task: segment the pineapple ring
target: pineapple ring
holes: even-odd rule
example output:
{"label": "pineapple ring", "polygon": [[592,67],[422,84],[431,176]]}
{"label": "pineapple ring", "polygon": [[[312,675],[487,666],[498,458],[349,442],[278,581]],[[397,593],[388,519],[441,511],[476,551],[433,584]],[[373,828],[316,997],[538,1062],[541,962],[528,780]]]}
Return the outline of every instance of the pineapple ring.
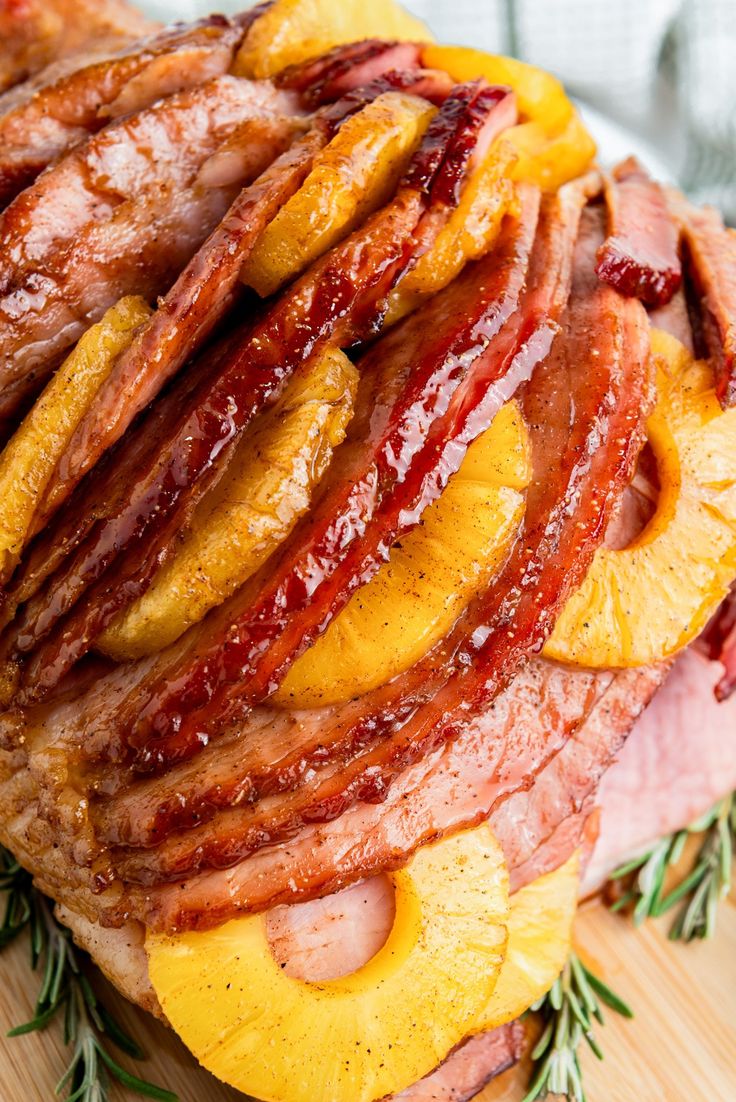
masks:
{"label": "pineapple ring", "polygon": [[559,81],[548,72],[513,58],[489,54],[472,48],[435,45],[425,46],[421,59],[426,67],[446,70],[455,81],[466,81],[482,77],[492,84],[509,85],[515,92],[522,122],[503,133],[501,140],[512,148],[518,159],[510,171],[511,179],[532,182],[547,190],[555,190],[564,183],[580,175],[590,164],[596,152],[595,144]]}
{"label": "pineapple ring", "polygon": [[0,456],[0,574],[6,574],[17,561],[27,541],[36,510],[55,467],[80,421],[120,353],[130,344],[137,329],[153,313],[147,303],[137,295],[121,299],[105,313],[100,321],[87,330],[48,384]]}
{"label": "pineapple ring", "polygon": [[169,1022],[204,1066],[231,1086],[267,1102],[370,1102],[399,1091],[431,1072],[468,1033],[490,997],[501,969],[507,940],[508,882],[503,854],[487,824],[420,849],[405,868],[389,875],[395,889],[396,915],[388,940],[373,958],[355,972],[335,980],[310,983],[287,976],[271,953],[262,914],[236,919],[212,931],[171,936],[147,934],[146,943],[151,980]]}
{"label": "pineapple ring", "polygon": [[576,913],[579,887],[579,852],[576,852],[562,867],[533,881],[511,896],[507,953],[496,987],[486,1007],[474,1026],[476,1032],[487,1031],[516,1019],[547,992],[561,973],[570,951],[573,921]]}
{"label": "pineapple ring", "polygon": [[658,403],[647,424],[648,438],[657,459],[661,488],[656,512],[637,539],[623,550],[600,548],[581,588],[570,597],[544,650],[547,657],[591,668],[634,667],[665,659],[688,645],[700,632],[728,592],[736,570],[736,408],[723,413],[715,395],[711,368],[706,362],[694,361],[687,350],[671,335],[653,329],[650,345],[657,364]]}
{"label": "pineapple ring", "polygon": [[393,0],[276,0],[252,25],[236,58],[233,71],[236,75],[259,79],[270,77],[289,66],[319,55],[336,46],[369,38],[423,42],[429,41],[433,38],[426,25],[411,15]]}
{"label": "pineapple ring", "polygon": [[510,401],[501,409],[489,429],[472,443],[458,472],[451,478],[439,499],[424,512],[421,523],[392,549],[390,559],[367,584],[357,591],[324,633],[292,666],[273,700],[287,708],[321,706],[346,700],[375,688],[415,664],[446,633],[475,594],[482,589],[504,561],[521,522],[525,504],[524,492],[531,478],[531,458],[527,430],[517,402]]}
{"label": "pineapple ring", "polygon": [[119,661],[134,659],[163,649],[244,583],[261,565],[309,507],[312,490],[325,471],[352,415],[358,376],[353,364],[340,350],[328,348],[310,359],[295,375],[277,405],[257,419],[240,442],[226,474],[196,507],[189,529],[172,558],[159,570],[150,589],[114,619],[98,641],[99,649]]}
{"label": "pineapple ring", "polygon": [[286,203],[260,236],[242,271],[241,279],[265,298],[307,267],[311,262],[336,244],[392,196],[435,111],[433,107],[420,97],[389,91],[381,95],[343,123],[336,135],[317,157],[311,172],[300,188]]}

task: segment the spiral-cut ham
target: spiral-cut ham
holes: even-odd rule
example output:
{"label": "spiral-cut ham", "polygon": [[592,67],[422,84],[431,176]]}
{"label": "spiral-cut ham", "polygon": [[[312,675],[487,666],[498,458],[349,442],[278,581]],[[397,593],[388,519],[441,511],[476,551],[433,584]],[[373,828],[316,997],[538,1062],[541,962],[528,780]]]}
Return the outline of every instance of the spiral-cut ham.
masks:
{"label": "spiral-cut ham", "polygon": [[[170,551],[173,536],[204,490],[224,468],[224,461],[251,418],[278,395],[294,368],[328,340],[349,344],[369,334],[387,293],[418,247],[425,249],[444,223],[441,217],[422,218],[428,209],[435,214],[434,189],[439,187],[446,166],[438,150],[442,134],[453,188],[459,175],[458,141],[465,152],[466,164],[473,158],[467,139],[468,117],[476,124],[480,149],[485,150],[491,131],[490,117],[499,106],[501,125],[507,124],[506,96],[477,84],[458,86],[439,111],[409,167],[395,200],[321,260],[273,306],[264,319],[240,337],[227,340],[221,363],[215,365],[212,378],[174,426],[148,469],[141,472],[126,502],[113,515],[97,523],[78,551],[21,621],[14,639],[21,652],[31,650],[86,591],[85,603],[71,623],[68,617],[29,662],[20,703],[44,694],[85,651],[118,609],[145,589],[161,556]],[[129,551],[112,587],[102,575],[123,550]],[[485,114],[478,113],[478,102],[485,104]]]}
{"label": "spiral-cut ham", "polygon": [[682,274],[678,251],[679,233],[677,222],[669,209],[663,187],[649,176],[633,156],[617,166],[605,183],[605,194],[608,211],[608,235],[598,253],[596,270],[600,278],[623,294],[637,297],[650,307],[664,306],[681,286]]}
{"label": "spiral-cut ham", "polygon": [[[147,812],[140,805],[131,815],[141,838],[149,829],[159,842],[172,827],[196,824],[213,814],[216,808],[264,796],[294,785],[310,767],[328,758],[345,763],[365,747],[372,739],[371,725],[361,721],[377,709],[385,691],[381,690],[325,714],[300,714],[287,722],[277,716],[265,732],[258,716],[253,717],[253,732],[235,722],[236,739],[209,752],[199,768],[175,770],[147,787]],[[580,212],[587,193],[598,185],[594,176],[545,200],[531,262],[530,286],[524,293],[523,304],[486,352],[472,383],[475,397],[466,404],[475,412],[475,430],[491,418],[497,406],[533,369],[539,335],[547,334],[564,307],[569,290],[571,261]],[[400,354],[406,364],[420,361],[416,347],[441,347],[448,334],[463,332],[463,325],[474,317],[470,304],[479,309],[485,308],[477,286],[493,290],[494,284],[480,280],[485,268],[499,278],[498,252],[485,263],[471,269],[431,305],[433,328],[424,322],[429,308],[377,345],[369,359],[380,365],[388,362],[388,353]],[[119,751],[110,739],[114,718],[100,721],[98,738],[88,730],[85,742],[90,755],[118,756]],[[127,817],[122,808],[136,805],[135,788],[111,812],[109,819],[122,826]],[[115,776],[119,787],[131,779],[125,769],[111,775],[107,768],[102,783],[109,793]],[[505,362],[507,371],[499,386],[488,388],[488,368],[495,371]],[[402,693],[409,695],[414,679],[411,670],[400,681]],[[316,785],[310,785],[312,804],[310,815],[320,805]],[[392,499],[393,525],[404,498]],[[366,545],[363,537],[357,547],[357,558],[362,563]],[[378,517],[378,535],[385,540],[385,518]],[[100,704],[91,702],[90,716],[101,716]],[[376,772],[371,783],[380,791],[381,775]],[[350,800],[350,785],[344,786],[341,800]],[[330,806],[336,811],[337,790],[330,795]],[[509,355],[516,343],[523,346],[516,356]],[[444,306],[445,325],[447,334],[439,324]],[[397,769],[401,761],[395,756],[392,767]],[[462,453],[462,437],[454,443]],[[437,453],[424,458],[436,463]]]}
{"label": "spiral-cut ham", "polygon": [[[200,860],[204,845],[212,862],[231,860],[268,837],[295,829],[295,806],[302,817],[325,818],[341,813],[356,798],[381,795],[394,772],[454,732],[452,709],[437,713],[446,700],[457,699],[458,716],[470,714],[477,700],[482,707],[497,693],[525,655],[538,646],[568,591],[569,576],[585,569],[602,536],[612,505],[627,480],[640,443],[649,371],[645,323],[638,318],[639,307],[596,285],[584,246],[579,262],[578,284],[571,303],[565,339],[534,377],[525,397],[534,430],[541,434],[535,453],[546,474],[528,508],[528,529],[517,547],[532,556],[531,565],[522,559],[521,571],[533,571],[537,582],[533,591],[522,579],[510,580],[514,557],[499,581],[471,608],[441,648],[445,658],[439,662],[433,654],[390,684],[363,699],[358,719],[352,727],[338,726],[340,738],[354,738],[354,746],[369,745],[346,766],[326,768],[308,785],[306,806],[298,804],[298,794],[265,804],[261,820],[255,811],[231,814],[227,828],[219,837],[182,840],[177,848],[176,868],[186,852]],[[576,341],[589,341],[594,330],[585,314],[594,310],[599,326],[602,295],[610,343],[604,344],[605,330],[597,330],[595,349],[601,361],[597,379],[585,365]],[[488,613],[501,609],[495,634]],[[552,455],[558,464],[556,480],[549,476]],[[627,314],[633,314],[633,334],[623,325]],[[568,438],[571,409],[575,428]],[[518,600],[518,611],[506,603]]]}
{"label": "spiral-cut ham", "polygon": [[681,221],[689,272],[698,301],[700,323],[706,349],[713,362],[716,373],[716,392],[723,408],[736,406],[736,231],[725,226],[719,213],[714,208],[695,208],[679,198],[675,206]]}
{"label": "spiral-cut ham", "polygon": [[138,113],[114,122],[74,150],[15,199],[0,217],[0,337],[4,352],[0,375],[0,418],[10,418],[33,395],[62,356],[91,323],[124,294],[135,293],[152,298],[166,291],[187,261],[221,219],[244,181],[231,181],[226,187],[198,187],[197,172],[229,134],[249,117],[291,114],[294,100],[270,86],[224,76],[167,98]]}
{"label": "spiral-cut ham", "polygon": [[48,165],[68,149],[105,125],[111,118],[141,110],[163,96],[195,86],[227,72],[244,31],[223,16],[211,16],[196,23],[177,25],[101,56],[63,64],[61,73],[55,65],[0,99],[0,207],[9,202]]}

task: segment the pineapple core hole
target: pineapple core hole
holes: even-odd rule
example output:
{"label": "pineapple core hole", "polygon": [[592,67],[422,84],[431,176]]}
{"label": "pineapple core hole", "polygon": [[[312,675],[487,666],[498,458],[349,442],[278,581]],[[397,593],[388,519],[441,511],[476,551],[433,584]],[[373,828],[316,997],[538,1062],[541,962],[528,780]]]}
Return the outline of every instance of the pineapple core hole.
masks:
{"label": "pineapple core hole", "polygon": [[333,980],[354,972],[370,960],[386,943],[395,920],[395,898],[393,886],[387,876],[380,875],[358,883],[340,892],[313,901],[277,907],[266,916],[266,933],[273,956],[288,976],[310,982]]}
{"label": "pineapple core hole", "polygon": [[656,456],[649,442],[646,442],[640,455],[635,476],[623,495],[619,505],[608,526],[605,538],[605,546],[612,550],[623,550],[632,544],[639,536],[649,522],[656,511],[660,492],[660,481]]}

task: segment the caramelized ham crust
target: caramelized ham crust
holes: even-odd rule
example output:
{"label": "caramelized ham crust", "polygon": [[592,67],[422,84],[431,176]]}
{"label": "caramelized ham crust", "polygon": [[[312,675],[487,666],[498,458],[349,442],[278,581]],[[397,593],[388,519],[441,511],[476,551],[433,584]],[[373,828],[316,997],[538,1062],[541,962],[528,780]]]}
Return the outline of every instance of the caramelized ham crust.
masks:
{"label": "caramelized ham crust", "polygon": [[228,71],[243,30],[222,16],[212,16],[193,24],[179,25],[91,59],[83,55],[51,66],[0,99],[0,207],[10,201],[47,166],[65,151],[105,125],[109,119],[143,109],[161,97],[190,88]]}
{"label": "caramelized ham crust", "polygon": [[716,391],[722,406],[726,408],[736,405],[736,231],[725,226],[719,213],[713,208],[694,208],[680,198],[676,204],[686,246],[689,272],[698,301],[702,333],[708,354],[712,359],[716,372]]}
{"label": "caramelized ham crust", "polygon": [[598,252],[596,271],[600,277],[623,294],[637,297],[649,306],[656,307],[665,305],[680,287],[682,275],[678,250],[679,234],[676,220],[670,213],[663,188],[648,175],[634,157],[615,167],[612,177],[606,179],[605,194],[608,211],[608,236]]}
{"label": "caramelized ham crust", "polygon": [[81,145],[19,195],[0,218],[0,338],[4,347],[0,374],[0,417],[11,417],[38,388],[72,343],[123,294],[136,293],[152,298],[167,289],[186,262],[221,219],[244,180],[222,187],[199,188],[196,178],[203,164],[244,119],[290,113],[293,101],[268,85],[223,76],[113,123]]}

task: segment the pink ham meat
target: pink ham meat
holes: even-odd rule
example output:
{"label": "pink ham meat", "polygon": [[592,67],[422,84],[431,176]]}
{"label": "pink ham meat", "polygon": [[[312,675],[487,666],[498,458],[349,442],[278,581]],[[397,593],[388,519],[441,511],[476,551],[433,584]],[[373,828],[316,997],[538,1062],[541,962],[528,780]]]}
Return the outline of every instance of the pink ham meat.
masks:
{"label": "pink ham meat", "polygon": [[275,81],[279,86],[299,91],[305,105],[313,108],[337,99],[352,90],[395,71],[409,71],[421,68],[421,48],[419,44],[371,39],[336,47],[322,56],[291,66],[276,76]]}
{"label": "pink ham meat", "polygon": [[726,408],[736,405],[736,230],[725,227],[720,215],[713,207],[694,208],[680,198],[676,202],[676,210],[681,222],[689,273],[699,302],[702,335],[707,351],[713,362],[716,373],[716,391],[722,406]]}
{"label": "pink ham meat", "polygon": [[193,24],[179,25],[89,60],[84,56],[50,66],[35,78],[0,98],[0,207],[10,201],[47,166],[65,151],[107,123],[109,119],[143,109],[161,97],[190,88],[227,72],[243,30],[223,16],[212,16]]}
{"label": "pink ham meat", "polygon": [[[341,892],[307,903],[275,908],[266,915],[267,936],[276,960],[288,975],[312,982],[326,981],[353,972],[369,960],[383,945],[393,923],[395,913],[393,892],[386,878],[379,876],[359,883]],[[489,1081],[519,1061],[525,1038],[520,1022],[512,1022],[495,1030],[477,1035],[461,1043],[436,1070],[395,1097],[402,1102],[462,1102],[474,1097]]]}
{"label": "pink ham meat", "polygon": [[585,891],[594,891],[614,868],[665,834],[681,828],[698,817],[717,800],[736,788],[736,698],[719,705],[714,698],[713,689],[721,670],[691,648],[678,659],[664,687],[635,726],[619,758],[603,779],[598,798],[601,809],[600,832],[585,878]]}
{"label": "pink ham meat", "polygon": [[398,1102],[468,1102],[495,1078],[519,1062],[525,1046],[525,1031],[521,1021],[515,1021],[488,1032],[476,1035],[463,1043],[448,1056],[447,1060],[428,1076],[395,1096]]}
{"label": "pink ham meat", "polygon": [[615,168],[611,177],[606,181],[605,192],[609,220],[608,235],[598,253],[596,270],[600,278],[623,294],[637,297],[650,306],[664,306],[681,285],[682,274],[678,250],[679,235],[677,222],[669,210],[665,194],[661,186],[648,175],[635,158],[630,158]]}
{"label": "pink ham meat", "polygon": [[223,187],[199,188],[196,180],[201,167],[227,137],[248,118],[291,114],[294,104],[288,93],[275,91],[272,86],[224,76],[168,98],[132,116],[118,120],[80,146],[18,196],[0,217],[0,338],[4,353],[0,369],[0,417],[9,418],[33,395],[62,356],[87,327],[123,294],[136,293],[153,299],[166,289],[225,213],[244,180]]}

